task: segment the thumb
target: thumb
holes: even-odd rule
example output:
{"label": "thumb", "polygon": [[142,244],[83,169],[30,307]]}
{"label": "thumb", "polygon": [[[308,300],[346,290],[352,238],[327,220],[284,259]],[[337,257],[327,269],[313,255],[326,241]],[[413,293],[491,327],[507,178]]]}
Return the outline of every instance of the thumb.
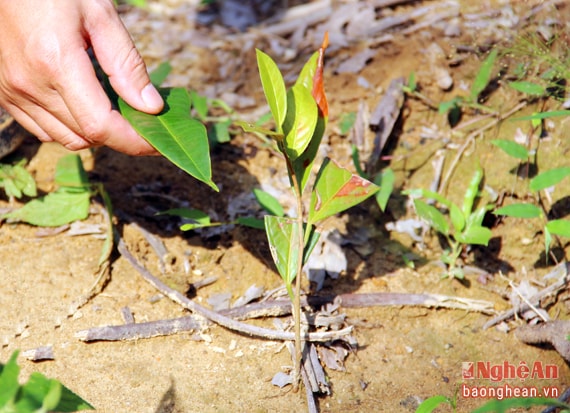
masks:
{"label": "thumb", "polygon": [[162,98],[151,82],[147,72],[145,63],[135,46],[129,34],[112,5],[105,7],[100,7],[107,2],[97,2],[87,1],[90,5],[85,7],[101,8],[101,10],[90,10],[86,15],[85,25],[88,32],[92,47],[99,64],[108,77],[112,87],[127,103],[136,109],[148,113],[155,114],[162,110],[164,103]]}

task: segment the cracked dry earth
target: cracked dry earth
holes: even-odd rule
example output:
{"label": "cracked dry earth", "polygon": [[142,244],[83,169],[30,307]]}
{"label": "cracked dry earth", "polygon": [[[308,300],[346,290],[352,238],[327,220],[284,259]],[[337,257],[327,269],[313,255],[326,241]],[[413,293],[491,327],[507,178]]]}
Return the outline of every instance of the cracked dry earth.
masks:
{"label": "cracked dry earth", "polygon": [[[174,318],[186,314],[179,306],[162,297],[118,254],[112,256],[111,279],[104,290],[68,319],[68,307],[92,286],[103,241],[99,235],[70,236],[68,232],[42,232],[27,225],[3,223],[0,227],[0,360],[5,361],[15,349],[26,350],[53,345],[54,360],[34,363],[21,357],[22,379],[35,370],[60,380],[103,412],[299,412],[307,409],[304,393],[271,385],[272,376],[291,365],[290,355],[281,343],[250,338],[211,324],[206,330],[132,341],[83,343],[74,334],[94,326],[124,324],[120,309],[128,306],[137,322]],[[151,70],[166,59],[174,66],[166,84],[193,88],[200,93],[225,99],[243,119],[254,119],[265,111],[254,60],[254,46],[273,54],[290,82],[310,52],[316,49],[325,29],[331,32],[331,46],[327,57],[326,84],[331,116],[325,142],[328,153],[342,164],[350,167],[350,138],[339,133],[339,121],[343,113],[373,111],[393,79],[415,72],[426,92],[440,100],[448,99],[472,81],[482,59],[476,51],[507,42],[540,26],[563,27],[570,16],[570,6],[562,2],[393,2],[395,6],[365,8],[376,2],[309,2],[315,9],[296,17],[290,30],[277,21],[238,34],[216,24],[206,27],[195,25],[196,2],[153,2],[147,11],[125,8],[121,13]],[[217,232],[180,232],[176,219],[154,215],[159,211],[182,205],[200,209],[221,220],[254,209],[247,201],[252,188],[282,186],[281,160],[253,136],[238,134],[231,141],[212,150],[213,176],[222,193],[214,193],[161,158],[131,158],[104,148],[80,153],[92,181],[102,182],[113,200],[117,225],[126,243],[141,262],[170,285],[182,290],[212,275],[217,281],[196,291],[193,299],[205,305],[220,294],[229,294],[231,303],[254,284],[267,291],[280,287],[263,233],[249,228],[227,227]],[[570,385],[570,368],[552,345],[524,345],[512,332],[524,322],[511,319],[499,328],[482,329],[492,316],[475,311],[417,306],[375,306],[340,309],[353,329],[359,347],[347,355],[343,371],[327,369],[332,395],[317,398],[320,412],[412,412],[423,399],[440,394],[453,397],[465,382],[469,385],[553,386],[561,392]],[[396,173],[396,194],[383,215],[372,201],[326,223],[343,235],[347,269],[336,279],[325,279],[320,295],[387,292],[428,293],[488,301],[497,313],[511,308],[509,284],[500,274],[518,284],[524,281],[544,286],[543,276],[554,270],[541,264],[542,236],[531,224],[505,221],[492,227],[494,240],[489,249],[475,249],[466,258],[467,263],[492,275],[481,280],[479,274],[468,275],[466,284],[440,278],[441,268],[434,264],[442,253],[436,237],[428,232],[421,243],[404,234],[385,231],[385,223],[413,217],[399,189],[427,187],[435,175],[431,163],[436,152],[445,154],[447,169],[466,136],[451,132],[444,119],[417,101],[407,101],[386,154]],[[486,170],[487,184],[497,191],[511,189],[512,181],[504,182],[505,168],[511,161],[493,149],[487,140],[513,137],[516,126],[506,121],[481,135],[461,159],[448,185],[450,197],[460,197],[477,161]],[[463,380],[464,362],[516,365],[538,363],[557,366],[557,378],[508,379],[494,383],[487,379]],[[57,146],[28,139],[13,156],[26,157],[41,190],[52,191],[55,161],[67,152]],[[542,142],[545,166],[564,166],[570,143],[563,121],[555,120],[550,137]],[[545,304],[551,318],[568,319],[568,292],[564,290]],[[156,255],[135,224],[147,230],[163,242],[169,254],[162,272]],[[491,102],[505,111],[519,103],[517,95],[501,89]],[[484,401],[458,395],[457,411],[468,412]],[[360,9],[363,24],[343,23],[338,10],[343,6],[345,14]],[[86,224],[100,227],[104,220],[95,204]],[[249,322],[276,329],[273,317]],[[374,135],[367,127],[362,135],[370,152]],[[565,197],[567,186],[553,193],[553,202]],[[415,269],[405,266],[404,255],[415,259]],[[434,131],[435,139],[421,137],[424,128]],[[400,18],[399,24],[387,25],[386,17]],[[451,78],[453,86],[441,84]]]}

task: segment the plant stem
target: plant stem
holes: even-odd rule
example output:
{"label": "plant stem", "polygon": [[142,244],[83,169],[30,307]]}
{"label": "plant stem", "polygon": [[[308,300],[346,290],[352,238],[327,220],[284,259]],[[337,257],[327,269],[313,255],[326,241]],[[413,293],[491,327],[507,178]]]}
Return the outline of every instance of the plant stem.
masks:
{"label": "plant stem", "polygon": [[288,172],[295,195],[297,207],[297,215],[296,220],[298,228],[298,243],[299,249],[298,253],[297,272],[295,279],[295,285],[294,298],[292,304],[294,322],[295,344],[294,368],[293,377],[293,390],[298,392],[302,360],[301,322],[301,282],[304,252],[304,225],[303,216],[304,212],[303,207],[302,191],[300,187],[298,178],[295,173],[292,163],[283,147],[280,148],[285,157]]}

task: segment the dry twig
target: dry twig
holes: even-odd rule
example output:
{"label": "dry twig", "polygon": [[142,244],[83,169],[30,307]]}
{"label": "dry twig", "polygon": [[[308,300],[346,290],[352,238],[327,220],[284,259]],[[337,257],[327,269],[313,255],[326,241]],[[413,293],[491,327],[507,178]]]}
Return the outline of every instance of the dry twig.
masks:
{"label": "dry twig", "polygon": [[[294,340],[294,334],[290,332],[286,332],[254,326],[234,320],[217,312],[208,309],[200,305],[189,299],[179,292],[169,287],[153,275],[131,254],[123,240],[121,238],[118,244],[118,249],[122,256],[126,258],[145,280],[158,290],[164,295],[192,312],[226,328],[235,331],[251,336],[272,340],[289,341]],[[317,342],[328,341],[338,339],[351,333],[353,327],[348,327],[338,331],[323,332],[319,333],[309,333],[305,334],[304,340]]]}

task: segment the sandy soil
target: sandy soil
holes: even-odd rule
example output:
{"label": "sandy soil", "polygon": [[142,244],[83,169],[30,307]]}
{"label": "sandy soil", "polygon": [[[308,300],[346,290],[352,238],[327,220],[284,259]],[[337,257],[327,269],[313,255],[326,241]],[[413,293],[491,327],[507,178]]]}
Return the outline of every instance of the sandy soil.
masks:
{"label": "sandy soil", "polygon": [[[137,341],[82,343],[73,334],[93,326],[123,324],[120,309],[129,306],[137,322],[179,317],[186,312],[156,292],[123,257],[114,254],[109,285],[71,318],[66,318],[69,305],[92,286],[103,240],[92,235],[71,237],[64,233],[41,237],[31,226],[4,223],[0,228],[0,308],[0,360],[6,360],[15,349],[25,350],[52,344],[56,360],[34,364],[21,358],[22,379],[35,370],[60,380],[103,412],[289,412],[306,410],[305,395],[271,385],[273,375],[291,365],[290,355],[281,343],[254,339],[212,325],[203,331]],[[208,276],[217,276],[217,282],[198,291],[195,300],[203,304],[216,293],[231,293],[233,301],[254,284],[270,290],[282,285],[272,265],[263,233],[238,226],[213,236],[179,232],[175,219],[153,215],[183,202],[226,220],[233,200],[264,182],[275,182],[274,171],[281,168],[279,160],[253,137],[239,134],[229,144],[216,148],[212,153],[214,181],[222,188],[219,195],[187,176],[162,158],[131,158],[104,148],[81,153],[92,181],[102,182],[112,198],[121,235],[138,258],[155,274],[160,274],[158,259],[133,222],[161,238],[171,256],[162,279],[181,289]],[[494,329],[481,330],[489,316],[470,311],[413,307],[342,308],[354,328],[359,348],[347,357],[344,372],[327,369],[333,393],[318,400],[321,412],[413,412],[420,400],[439,394],[457,398],[457,411],[466,412],[484,402],[461,395],[461,384],[485,386],[496,385],[488,380],[465,381],[462,376],[462,362],[488,361],[493,364],[543,363],[558,366],[558,379],[502,380],[498,385],[527,386],[554,386],[561,392],[570,385],[570,367],[555,350],[524,345],[511,334]],[[349,270],[337,280],[326,280],[324,294],[383,292],[433,293],[491,301],[497,311],[508,309],[508,285],[499,272],[518,283],[524,279],[539,280],[553,268],[540,265],[543,240],[539,228],[525,222],[505,221],[493,228],[493,248],[477,249],[466,257],[467,262],[496,275],[485,285],[469,275],[466,283],[440,279],[441,269],[429,263],[442,253],[436,237],[428,234],[423,251],[406,235],[385,232],[384,223],[408,216],[402,195],[390,201],[388,214],[382,214],[372,201],[329,223],[348,238],[367,227],[367,254],[350,245],[345,248]],[[441,101],[454,95],[460,86],[447,93],[437,88],[425,50],[435,41],[447,52],[459,45],[477,46],[493,39],[473,37],[473,31],[462,31],[460,37],[445,37],[440,29],[432,27],[408,35],[396,34],[393,40],[374,49],[374,56],[358,74],[373,84],[369,90],[357,84],[357,74],[336,74],[329,69],[326,80],[331,112],[327,142],[339,163],[350,165],[350,141],[337,133],[340,114],[357,110],[360,101],[374,108],[391,79],[416,71],[427,92]],[[421,126],[431,126],[447,136],[457,145],[446,148],[447,168],[465,136],[451,135],[444,119],[417,101],[407,101],[391,153],[399,189],[427,186],[433,177],[431,163],[432,143],[420,137]],[[506,169],[517,165],[487,142],[497,137],[512,137],[517,125],[506,122],[484,134],[462,158],[448,188],[452,198],[461,196],[476,162],[486,170],[486,183],[498,191],[523,187],[515,178],[505,183]],[[29,168],[43,191],[52,190],[55,162],[66,152],[57,146],[29,140],[15,155],[30,158]],[[557,120],[550,138],[541,143],[542,165],[557,166],[568,165],[563,155],[570,149],[567,130]],[[469,53],[460,65],[445,65],[457,83],[472,80],[481,60]],[[244,60],[247,79],[239,93],[260,98],[253,59]],[[503,89],[489,103],[504,109],[516,105],[518,96]],[[553,318],[568,318],[567,292],[547,309]],[[161,58],[145,49],[142,29],[131,28],[151,66]],[[331,62],[357,52],[363,44],[354,44],[332,53]],[[414,269],[407,268],[401,255],[412,251],[421,256]],[[186,84],[205,92],[207,84],[197,83],[194,71]],[[184,67],[175,65],[172,84],[181,83]],[[96,208],[86,222],[99,225],[104,220]],[[530,10],[530,5],[516,5],[515,11],[522,16]],[[537,23],[553,16],[551,10],[535,16]],[[553,194],[553,202],[565,196],[567,185]],[[272,318],[252,323],[273,328]],[[463,6],[462,15],[480,10]],[[560,6],[558,13],[568,15],[570,7]],[[528,106],[526,114],[537,108]]]}

